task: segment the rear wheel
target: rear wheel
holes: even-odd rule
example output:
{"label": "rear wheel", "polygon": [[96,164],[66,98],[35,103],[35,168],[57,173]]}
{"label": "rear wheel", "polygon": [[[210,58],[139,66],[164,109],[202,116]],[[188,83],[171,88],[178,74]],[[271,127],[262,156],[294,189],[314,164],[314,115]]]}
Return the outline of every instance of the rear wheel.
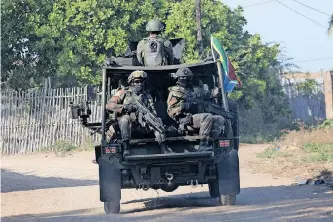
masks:
{"label": "rear wheel", "polygon": [[209,193],[211,198],[215,198],[219,197],[219,187],[217,182],[210,182],[209,184],[208,182]]}
{"label": "rear wheel", "polygon": [[235,205],[236,201],[236,195],[220,195],[219,199],[220,203],[222,206]]}
{"label": "rear wheel", "polygon": [[104,202],[104,210],[106,214],[118,214],[120,211],[120,202]]}

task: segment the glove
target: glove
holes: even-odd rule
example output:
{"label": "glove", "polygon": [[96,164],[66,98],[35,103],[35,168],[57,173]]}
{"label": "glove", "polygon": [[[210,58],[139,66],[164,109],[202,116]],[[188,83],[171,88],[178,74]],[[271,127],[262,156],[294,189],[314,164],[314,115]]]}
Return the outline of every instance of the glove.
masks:
{"label": "glove", "polygon": [[124,109],[130,112],[136,111],[135,110],[135,106],[132,104],[124,104],[123,107]]}
{"label": "glove", "polygon": [[215,98],[219,96],[221,92],[222,91],[218,88],[216,86],[213,90],[212,88],[211,97],[214,98]]}
{"label": "glove", "polygon": [[192,125],[193,123],[192,115],[186,115],[188,116],[179,119],[179,123],[185,125]]}

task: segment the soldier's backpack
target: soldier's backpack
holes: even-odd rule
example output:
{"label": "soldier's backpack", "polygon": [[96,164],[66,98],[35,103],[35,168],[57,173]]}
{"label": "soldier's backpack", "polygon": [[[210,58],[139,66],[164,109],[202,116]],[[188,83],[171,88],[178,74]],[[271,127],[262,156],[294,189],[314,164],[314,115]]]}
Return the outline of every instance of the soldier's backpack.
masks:
{"label": "soldier's backpack", "polygon": [[165,64],[166,62],[165,53],[164,42],[162,39],[154,38],[148,38],[146,39],[145,40],[145,59],[144,57],[145,66],[158,66],[167,65]]}

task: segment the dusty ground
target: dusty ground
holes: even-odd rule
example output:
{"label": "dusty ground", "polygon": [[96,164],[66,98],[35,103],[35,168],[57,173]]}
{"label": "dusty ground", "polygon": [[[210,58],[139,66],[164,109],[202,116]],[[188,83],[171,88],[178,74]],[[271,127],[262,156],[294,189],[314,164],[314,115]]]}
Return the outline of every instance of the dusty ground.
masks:
{"label": "dusty ground", "polygon": [[[310,159],[315,153],[308,153],[301,149],[304,145],[309,143],[322,145],[329,144],[333,144],[333,128],[316,128],[308,129],[302,128],[298,131],[290,131],[281,139],[270,146],[274,149],[279,149],[276,153],[269,158],[254,158],[249,164],[250,168],[253,169],[252,173],[261,172],[269,173],[275,176],[281,176],[291,178],[297,178],[299,181],[311,178],[316,178],[320,175],[322,175],[320,178],[326,177],[327,181],[333,182],[333,161],[320,161],[302,160],[306,158]],[[328,155],[333,155],[332,151],[325,154]]]}
{"label": "dusty ground", "polygon": [[185,187],[179,188],[173,193],[150,191],[122,190],[122,197],[121,214],[116,216],[105,216],[103,210],[103,205],[99,201],[98,176],[97,165],[91,163],[94,154],[90,152],[77,153],[72,156],[62,157],[57,157],[52,154],[4,157],[2,158],[1,207],[1,221],[8,221],[129,221],[258,221],[333,221],[333,192],[324,186],[290,186],[295,180],[259,173],[253,173],[249,168],[249,163],[255,159],[256,153],[263,151],[268,145],[243,145],[240,150],[241,172],[241,193],[237,197],[237,205],[228,207],[219,206],[218,200],[209,198],[207,186],[197,188]]}

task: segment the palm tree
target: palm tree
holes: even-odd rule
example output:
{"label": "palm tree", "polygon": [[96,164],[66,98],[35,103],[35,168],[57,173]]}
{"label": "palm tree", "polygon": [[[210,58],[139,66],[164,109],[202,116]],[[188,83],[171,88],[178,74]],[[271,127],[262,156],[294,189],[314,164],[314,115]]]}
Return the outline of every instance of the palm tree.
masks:
{"label": "palm tree", "polygon": [[328,31],[330,35],[333,31],[333,13],[331,17],[332,18],[330,18]]}

